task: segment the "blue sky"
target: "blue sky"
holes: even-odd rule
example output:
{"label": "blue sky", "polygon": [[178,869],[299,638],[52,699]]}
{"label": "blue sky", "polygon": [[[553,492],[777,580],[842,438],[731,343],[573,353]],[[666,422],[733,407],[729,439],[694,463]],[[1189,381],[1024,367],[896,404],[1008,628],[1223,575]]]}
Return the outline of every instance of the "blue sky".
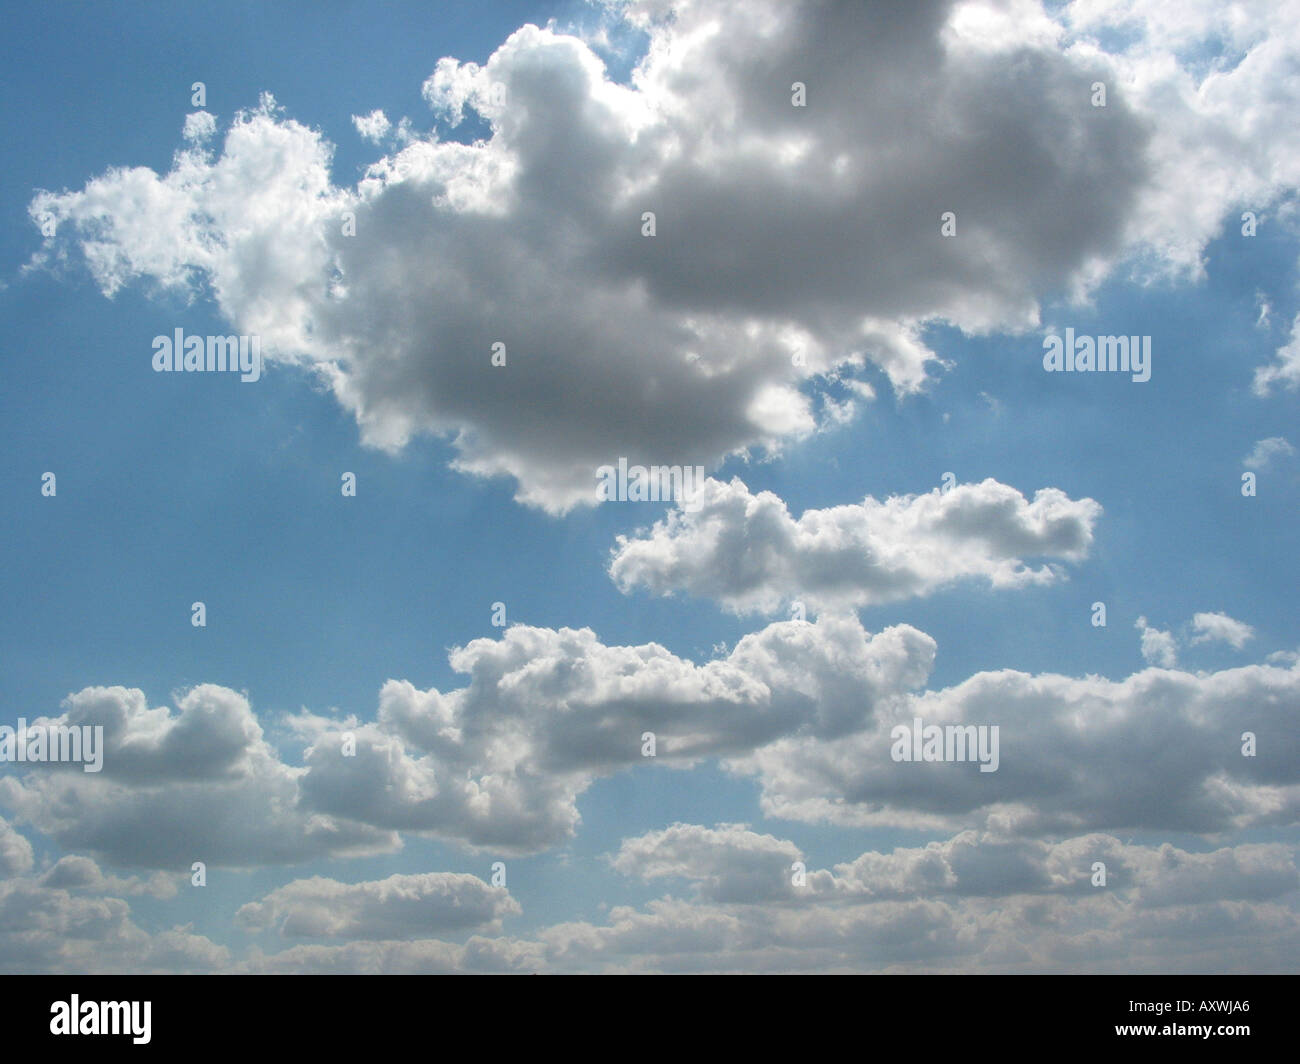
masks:
{"label": "blue sky", "polygon": [[[215,710],[190,722],[255,721],[264,735],[218,771],[160,747],[146,776],[101,778],[5,764],[3,887],[63,907],[76,931],[37,944],[0,941],[3,970],[125,969],[890,970],[1294,970],[1297,944],[1296,609],[1296,356],[1284,353],[1297,317],[1294,132],[1269,126],[1291,27],[1283,3],[1226,46],[1224,17],[1198,7],[1177,31],[1140,3],[1131,18],[1026,4],[1016,26],[935,10],[875,22],[816,4],[772,6],[781,45],[754,36],[728,4],[680,6],[679,21],[630,24],[582,5],[488,4],[430,14],[426,5],[221,5],[17,8],[9,14],[0,303],[9,331],[0,413],[6,495],[0,724],[61,715],[64,698],[92,687],[136,689],[171,719],[133,722],[139,744],[176,725],[186,692],[216,684]],[[745,674],[801,702],[770,743],[739,724],[698,759],[587,762],[570,797],[552,744],[561,708],[601,702],[572,672],[601,664],[549,659],[551,682],[522,671],[487,695],[486,712],[533,744],[513,766],[530,810],[576,808],[580,823],[496,847],[497,814],[351,807],[372,780],[335,781],[318,762],[350,726],[368,743],[394,742],[430,788],[470,773],[488,793],[501,781],[468,747],[447,761],[377,712],[387,680],[448,694],[467,685],[448,652],[507,634],[489,622],[499,600],[512,627],[590,629],[605,648],[663,646],[682,675],[601,710],[636,746],[643,714],[690,686],[686,675],[766,632],[771,656]],[[1040,783],[991,798],[879,791],[860,748],[907,687],[935,693],[934,714],[973,676],[1029,707],[1047,674],[1085,684],[1076,748],[1024,745],[1022,755],[1070,758],[1081,780],[1116,773],[1117,798],[1076,808]],[[728,491],[772,492],[791,514],[938,494],[945,471],[970,493],[971,522],[882,526],[846,515],[841,533],[909,554],[922,590],[891,598],[871,574],[791,587]],[[267,92],[279,108],[246,125],[257,151],[292,122],[303,136],[266,165],[295,167],[307,142],[333,145],[323,196],[187,187],[194,231],[176,235],[112,175],[118,167],[171,171],[187,115],[203,109],[216,119],[200,166],[219,174],[225,134]],[[262,815],[242,774],[265,770],[294,791],[302,816],[330,816],[372,839],[370,856],[329,850],[273,860],[231,830],[229,860],[208,858],[207,886],[191,887],[183,820],[163,826],[155,850],[141,803],[232,802],[233,822]],[[717,489],[706,511],[748,547],[779,607],[734,612],[685,515],[659,503],[590,505],[579,497],[582,471],[628,452],[705,465]],[[808,590],[811,618],[840,617],[872,634],[909,625],[937,645],[925,679],[863,700],[849,740],[808,723],[850,682],[818,673],[776,633]],[[1234,735],[1258,706],[1273,750],[1259,777],[1169,766],[1168,809],[1154,814],[1107,753],[1160,727],[1180,765],[1217,764],[1202,717],[1217,696]],[[964,26],[937,77],[983,104],[920,103],[959,131],[932,144],[890,92],[891,64],[868,74],[826,46],[845,17],[868,58],[898,38],[925,49]],[[178,327],[193,335],[260,332],[269,355],[263,379],[153,372],[150,343]],[[1152,379],[1043,372],[1042,335],[1064,330],[1152,337]],[[778,135],[753,96],[803,63],[809,75],[812,155],[782,171],[743,139]],[[504,398],[455,366],[490,303],[526,385]],[[931,181],[962,194],[955,265],[914,249],[907,212]],[[1121,917],[1065,888],[1061,853],[1114,852]],[[716,397],[699,406],[670,362],[696,320],[704,359],[740,368]],[[966,888],[952,847],[970,845],[975,861],[1052,868],[1057,886]],[[293,349],[294,293],[323,288],[316,236],[347,278],[349,307],[308,295],[317,344]],[[766,211],[770,232],[745,231],[733,260],[705,233],[674,234],[675,216],[732,226]],[[639,261],[638,206],[618,188],[647,180],[667,259]],[[1161,55],[1178,55],[1190,81],[1218,76],[1224,100],[1180,96],[1154,73]],[[609,571],[619,535],[644,546],[645,575],[622,588]],[[458,892],[499,907],[470,927],[449,924],[437,900]],[[93,898],[126,898],[109,951],[83,914]],[[784,327],[820,350],[815,373],[781,370]],[[907,877],[929,844],[956,870],[947,888]],[[1041,581],[995,588],[988,576],[1005,561],[1053,568]],[[1004,745],[1067,707],[1051,702],[1004,719]],[[50,870],[67,857],[95,860],[101,880],[63,887]],[[1063,493],[1061,531],[1043,530],[1029,500],[1049,487]],[[397,874],[429,906],[406,915],[374,884]],[[1143,654],[1138,618],[1177,641],[1176,661]],[[791,285],[788,263],[805,257],[849,279]],[[450,143],[513,164],[516,177],[483,177]],[[1245,458],[1268,439],[1283,440],[1244,499]],[[1053,907],[1050,932],[1007,931],[1044,896]],[[367,192],[357,182],[383,157],[415,167]],[[356,913],[354,924],[303,935],[319,905]],[[1085,103],[1094,76],[1111,81],[1110,128]],[[993,96],[1021,78],[1042,78],[1040,105]],[[371,144],[352,121],[378,109],[396,131]],[[790,846],[823,878],[789,892]],[[933,160],[971,158],[994,162],[942,181]],[[480,193],[489,206],[446,206],[443,181]],[[971,556],[965,575],[928,582],[926,566]],[[479,65],[424,90],[443,56]],[[59,800],[116,811],[107,821],[71,820]],[[494,79],[510,83],[503,113],[474,96]],[[339,203],[359,213],[358,239],[336,236]],[[894,215],[862,239],[855,227],[875,203]],[[979,941],[948,954],[932,946],[944,928]],[[1205,928],[1190,945],[1164,929],[1164,917]],[[753,414],[753,395],[779,384],[775,413]],[[1000,529],[988,478],[1020,524]],[[881,928],[917,922],[916,940],[899,946]],[[600,59],[621,96],[583,79]],[[630,238],[601,231],[626,202]],[[719,32],[701,45],[685,29],[712,17]],[[185,284],[155,267],[164,253],[187,269]],[[1188,144],[1211,145],[1193,167],[1173,154]],[[509,868],[505,891],[486,886],[496,859]],[[33,220],[45,208],[60,218],[48,241]],[[323,364],[342,366],[349,385],[331,391]],[[1259,213],[1258,236],[1241,235],[1241,211]],[[681,949],[637,943],[640,925]],[[1106,942],[1093,957],[1076,952],[1089,932]],[[566,430],[595,449],[555,450]],[[665,46],[659,65],[641,61],[650,38]],[[830,158],[855,153],[843,186]],[[207,108],[191,107],[191,82],[205,82]],[[842,869],[870,853],[874,878]],[[745,929],[714,943],[711,920]],[[357,474],[356,498],[339,494],[343,471]],[[871,168],[894,150],[902,176]],[[1107,603],[1107,627],[1090,624],[1092,602]],[[57,497],[40,495],[44,471],[57,473]],[[1086,194],[1066,191],[1093,159]],[[700,162],[709,136],[725,162]],[[824,401],[854,403],[838,423]],[[1057,94],[1078,81],[1078,111]],[[700,154],[673,157],[673,136]]]}

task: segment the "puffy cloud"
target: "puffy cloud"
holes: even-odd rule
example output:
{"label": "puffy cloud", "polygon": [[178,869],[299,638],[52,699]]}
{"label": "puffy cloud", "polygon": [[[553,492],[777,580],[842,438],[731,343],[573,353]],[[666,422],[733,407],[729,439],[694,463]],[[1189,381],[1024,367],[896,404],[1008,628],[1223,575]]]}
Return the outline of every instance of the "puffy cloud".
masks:
{"label": "puffy cloud", "polygon": [[869,635],[855,618],[826,615],[815,622],[779,622],[743,638],[727,657],[697,665],[657,645],[606,647],[591,630],[510,627],[499,639],[477,639],[451,653],[451,666],[470,677],[467,686],[446,693],[391,679],[380,692],[377,720],[365,725],[302,714],[289,721],[308,741],[301,768],[284,763],[266,742],[244,695],[206,684],[179,698],[180,712],[149,708],[142,691],[123,688],[88,688],[68,698],[58,722],[105,727],[104,771],[92,775],[53,765],[0,779],[0,803],[68,849],[93,853],[126,866],[187,869],[195,859],[214,865],[288,864],[323,856],[385,852],[400,846],[398,831],[422,832],[504,852],[528,852],[556,844],[571,835],[578,822],[576,798],[598,777],[644,763],[641,735],[655,732],[658,762],[683,766],[704,757],[744,753],[782,736],[804,734],[831,737],[857,730],[884,706],[924,683],[933,660],[934,640],[906,624]]}
{"label": "puffy cloud", "polygon": [[[1013,893],[996,897],[950,897],[895,901],[807,895],[804,900],[731,905],[660,898],[642,908],[614,907],[605,923],[573,922],[541,929],[533,940],[472,938],[465,946],[434,940],[299,947],[269,956],[256,955],[236,970],[266,972],[376,973],[505,971],[598,972],[906,972],[929,971],[998,972],[1290,972],[1300,939],[1300,920],[1293,909],[1276,900],[1229,900],[1241,887],[1214,890],[1211,878],[1199,902],[1144,906],[1138,893],[1089,888],[1087,895]],[[1260,875],[1252,890],[1271,899],[1288,876],[1280,861],[1275,879]]]}
{"label": "puffy cloud", "polygon": [[[237,116],[218,153],[192,143],[163,175],[142,168],[111,170],[76,191],[38,194],[30,208],[59,226],[36,261],[56,262],[75,241],[106,293],[136,279],[207,289],[240,332],[262,335],[267,353],[317,370],[374,446],[399,448],[416,432],[448,435],[466,472],[514,477],[520,499],[555,511],[593,500],[594,469],[623,455],[638,463],[714,466],[730,453],[798,438],[817,428],[816,383],[828,372],[851,378],[870,360],[901,394],[920,389],[935,358],[921,337],[925,324],[942,319],[970,332],[1034,327],[1041,296],[1087,287],[1143,239],[1182,257],[1200,248],[1235,195],[1272,188],[1291,173],[1282,145],[1264,161],[1203,130],[1228,112],[1215,81],[1210,120],[1190,89],[1176,98],[1188,115],[1168,137],[1149,113],[1163,98],[1135,73],[1101,110],[1089,106],[1089,84],[1148,61],[1144,52],[1112,56],[1076,40],[1038,7],[1018,5],[1015,16],[935,0],[893,8],[812,0],[683,1],[620,7],[649,45],[629,84],[614,84],[588,43],[547,28],[521,27],[481,65],[442,58],[423,90],[436,113],[451,124],[476,111],[491,135],[470,145],[419,135],[376,163],[354,189],[332,185],[323,135],[281,116],[270,101]],[[1167,209],[1149,227],[1143,203],[1189,200],[1186,173],[1196,174],[1193,217],[1172,233]],[[1275,110],[1251,118],[1288,141],[1290,97],[1271,89]],[[1229,177],[1206,184],[1175,150],[1189,152]],[[1067,13],[1077,37],[1105,14],[1077,7]],[[1276,51],[1266,19],[1255,66]],[[958,237],[941,236],[940,215],[957,213]],[[489,365],[494,342],[508,347],[506,368]],[[656,213],[656,236],[642,237],[642,212]],[[1235,105],[1246,75],[1224,74]],[[794,82],[807,86],[807,107],[791,106]],[[356,212],[356,235],[342,235],[342,211]],[[845,414],[841,403],[820,404],[831,424]],[[357,129],[378,131],[374,112]]]}
{"label": "puffy cloud", "polygon": [[853,617],[825,616],[814,622],[778,622],[743,638],[727,657],[696,665],[657,645],[606,647],[591,630],[509,627],[499,639],[477,639],[450,654],[452,667],[469,676],[468,686],[445,693],[391,680],[382,688],[377,723],[354,729],[355,755],[344,756],[344,735],[337,723],[309,717],[298,722],[312,742],[305,756],[304,798],[315,810],[397,830],[429,832],[480,846],[521,852],[553,844],[572,834],[578,820],[576,797],[597,777],[647,762],[641,753],[643,733],[655,733],[657,763],[684,764],[703,757],[740,753],[789,734],[841,735],[859,728],[885,705],[925,682],[934,654],[934,640],[905,624],[870,636]]}
{"label": "puffy cloud", "polygon": [[[1141,828],[1169,831],[1216,832],[1250,825],[1293,824],[1300,813],[1300,742],[1288,717],[1300,694],[1300,667],[1251,666],[1197,675],[1149,668],[1122,681],[1003,671],[979,673],[952,688],[920,694],[877,714],[866,730],[829,741],[804,736],[779,740],[729,763],[735,772],[759,776],[765,813],[792,819],[921,827],[959,827],[984,823],[1010,834],[1029,835],[1066,831]],[[997,771],[981,772],[975,763],[894,762],[891,729],[919,717],[926,724],[998,725],[1000,757]],[[1242,757],[1240,736],[1247,730],[1262,738],[1256,757]]]}
{"label": "puffy cloud", "polygon": [[1293,852],[1281,844],[1250,844],[1223,848],[1207,853],[1188,853],[1166,843],[1158,848],[1138,851],[1132,856],[1140,889],[1139,905],[1149,908],[1209,903],[1222,900],[1243,901],[1275,901],[1295,892],[1300,885]]}
{"label": "puffy cloud", "polygon": [[963,927],[950,906],[932,901],[905,903],[888,902],[850,907],[762,906],[721,906],[664,898],[649,903],[643,911],[623,906],[612,908],[607,924],[573,923],[547,928],[537,936],[546,944],[552,965],[561,970],[651,972],[813,971],[822,972],[879,970],[892,966],[948,963],[974,950],[973,927]]}
{"label": "puffy cloud", "polygon": [[1295,449],[1284,437],[1270,437],[1258,441],[1248,456],[1243,459],[1243,465],[1250,469],[1263,469],[1274,457],[1287,457],[1295,454]]}
{"label": "puffy cloud", "polygon": [[1141,634],[1141,651],[1143,659],[1149,664],[1164,668],[1174,668],[1177,663],[1177,639],[1171,632],[1154,628],[1149,625],[1145,616],[1140,616],[1134,624]]}
{"label": "puffy cloud", "polygon": [[186,116],[183,132],[184,140],[202,142],[214,135],[217,127],[215,117],[211,114],[202,110],[192,112]]}
{"label": "puffy cloud", "polygon": [[216,866],[291,863],[325,855],[374,853],[396,848],[396,834],[299,808],[300,770],[284,765],[266,742],[245,696],[215,685],[199,685],[178,700],[178,715],[165,708],[150,709],[142,691],[118,687],[90,687],[67,698],[63,715],[36,721],[104,728],[103,771],[89,775],[76,766],[39,766],[20,776],[0,777],[0,803],[68,849],[99,854],[120,865],[187,871],[195,859]]}
{"label": "puffy cloud", "polygon": [[1214,641],[1224,642],[1239,650],[1254,636],[1253,628],[1222,613],[1201,612],[1194,615],[1192,624],[1195,634],[1191,640],[1192,644]]}
{"label": "puffy cloud", "polygon": [[1110,835],[1094,834],[1052,842],[966,831],[947,840],[913,848],[897,848],[890,854],[871,852],[833,869],[833,889],[835,893],[895,900],[931,897],[1006,897],[1024,894],[1078,896],[1094,894],[1102,888],[1093,884],[1095,862],[1105,864],[1106,888],[1144,909],[1221,901],[1277,901],[1300,887],[1294,853],[1282,844],[1249,844],[1202,853],[1185,852],[1167,843],[1155,848],[1125,844]]}
{"label": "puffy cloud", "polygon": [[[1099,971],[1289,970],[1291,952],[1300,941],[1300,915],[1284,904],[1300,884],[1293,849],[1279,844],[1251,844],[1195,854],[1170,846],[1134,846],[1102,833],[1045,842],[969,832],[924,846],[866,853],[831,870],[809,871],[806,887],[788,889],[790,872],[777,861],[797,851],[793,844],[727,824],[714,829],[681,824],[624,842],[615,865],[646,876],[675,875],[699,881],[705,892],[734,869],[763,854],[769,858],[761,874],[736,897],[688,902],[667,896],[639,910],[624,906],[612,910],[607,924],[567,923],[540,931],[549,964],[558,970],[637,971]],[[1107,865],[1107,885],[1093,886],[1093,862]]]}
{"label": "puffy cloud", "polygon": [[782,902],[900,901],[942,898],[1048,895],[1080,896],[1096,892],[1093,864],[1099,860],[1106,865],[1106,887],[1147,908],[1219,901],[1276,901],[1300,887],[1294,852],[1283,844],[1249,844],[1202,853],[1186,852],[1166,843],[1158,847],[1135,846],[1100,832],[1053,842],[970,830],[920,847],[897,847],[890,853],[870,851],[828,870],[807,870],[805,884],[793,887],[791,864],[803,856],[792,842],[753,832],[743,825],[702,826],[678,823],[666,829],[625,840],[612,863],[618,871],[643,878],[677,877],[697,882],[703,901],[733,904]]}
{"label": "puffy cloud", "polygon": [[1033,568],[1022,559],[1050,557],[1073,561],[1086,557],[1101,507],[1091,499],[1073,500],[1057,489],[1042,489],[1029,502],[1016,490],[991,479],[917,496],[892,497],[882,502],[868,496],[861,504],[806,511],[796,520],[772,492],[753,494],[735,477],[726,485],[710,478],[688,509],[679,506],[649,531],[634,537],[620,536],[609,567],[611,577],[625,593],[641,585],[660,595],[678,590],[716,599],[734,611],[775,611],[784,601],[801,600],[818,609],[864,606],[925,594],[962,579],[980,578],[999,588],[1047,583],[1059,578],[1060,568],[1047,564]]}
{"label": "puffy cloud", "polygon": [[237,920],[248,929],[259,930],[273,927],[286,938],[403,939],[466,929],[498,930],[504,916],[520,913],[520,908],[504,888],[492,887],[472,875],[448,873],[426,873],[410,875],[393,875],[384,880],[349,884],[321,877],[293,881],[268,893],[261,901],[248,903],[238,911]]}
{"label": "puffy cloud", "polygon": [[[791,889],[789,862],[800,854],[795,844],[736,825],[676,825],[624,841],[613,863],[620,871],[648,879],[677,876],[698,883],[698,899],[659,898],[641,909],[615,907],[604,924],[576,922],[541,928],[531,940],[478,932],[460,944],[420,934],[485,927],[498,933],[500,918],[518,910],[508,895],[468,875],[413,875],[351,885],[319,878],[291,882],[242,909],[238,920],[250,929],[278,928],[283,935],[354,939],[335,945],[301,945],[270,955],[253,948],[243,960],[183,927],[149,936],[131,923],[126,903],[114,898],[79,898],[28,879],[0,885],[0,966],[7,970],[323,972],[730,971],[870,971],[913,970],[1017,971],[1218,970],[1286,970],[1300,937],[1300,916],[1285,904],[1300,883],[1293,848],[1279,844],[1249,844],[1201,853],[1129,844],[1099,833],[1049,842],[969,831],[919,847],[867,853],[829,869],[809,870],[806,886]],[[1100,859],[1108,867],[1105,887],[1092,885],[1092,865]]]}
{"label": "puffy cloud", "polygon": [[382,110],[375,110],[364,116],[352,115],[352,122],[358,133],[365,139],[376,144],[381,143],[388,134],[392,125]]}
{"label": "puffy cloud", "polygon": [[40,884],[45,887],[104,894],[145,894],[164,899],[174,897],[178,891],[177,877],[159,871],[146,879],[135,877],[119,877],[105,874],[94,860],[83,856],[69,855],[61,858],[40,878]]}
{"label": "puffy cloud", "polygon": [[8,878],[24,874],[32,868],[34,861],[33,850],[27,838],[13,828],[4,818],[0,818],[0,878]]}
{"label": "puffy cloud", "polygon": [[30,878],[0,882],[0,971],[11,973],[43,972],[100,973],[185,971],[211,971],[228,966],[231,952],[183,926],[148,934],[131,920],[129,904],[118,897],[83,896]]}
{"label": "puffy cloud", "polygon": [[[397,830],[427,831],[475,845],[530,849],[558,842],[577,824],[576,798],[596,777],[639,764],[642,732],[656,733],[658,762],[672,764],[717,755],[731,771],[759,779],[765,812],[790,819],[940,828],[985,824],[1024,838],[1058,831],[1136,828],[1217,832],[1236,826],[1292,823],[1300,809],[1300,757],[1284,708],[1300,689],[1300,669],[1257,666],[1198,675],[1149,669],[1121,681],[1005,671],[980,673],[953,688],[921,693],[934,644],[912,628],[893,628],[869,638],[854,618],[825,613],[816,623],[777,622],[743,639],[729,656],[697,666],[656,647],[605,647],[588,631],[511,628],[499,640],[479,639],[452,654],[453,665],[470,675],[470,686],[444,694],[390,681],[381,695],[379,721],[357,732],[357,757],[342,757],[337,727],[317,721],[304,791],[315,808]],[[980,772],[975,764],[895,763],[891,730],[918,717],[927,723],[999,726],[1001,763],[995,772]],[[701,838],[698,828],[672,832],[623,856],[619,866],[690,868],[690,847],[734,845],[735,827]],[[1254,758],[1241,757],[1240,734],[1247,729],[1267,738]],[[721,871],[716,881],[696,876],[706,893],[744,889]],[[778,850],[787,867],[795,856]]]}
{"label": "puffy cloud", "polygon": [[177,716],[165,707],[150,709],[142,691],[120,687],[89,687],[63,700],[64,713],[54,718],[37,718],[32,724],[49,727],[103,727],[103,776],[145,784],[183,780],[233,779],[251,774],[259,756],[265,753],[262,730],[244,697],[218,685],[202,684],[186,692],[177,700]]}
{"label": "puffy cloud", "polygon": [[[1054,848],[1046,843],[1028,839],[1004,839],[968,830],[944,842],[931,842],[924,847],[896,848],[890,855],[871,851],[834,869],[833,892],[881,900],[903,900],[941,896],[999,896],[1077,891],[1088,884],[1089,864],[1081,860],[1054,860]],[[1101,844],[1115,842],[1106,836],[1076,840],[1086,856],[1111,858],[1110,851]]]}
{"label": "puffy cloud", "polygon": [[[1109,836],[1089,836],[1050,845],[963,836],[924,848],[865,855],[854,862],[808,876],[810,886],[782,899],[726,904],[662,898],[641,909],[614,908],[606,924],[566,923],[538,933],[556,970],[626,971],[1107,971],[1290,970],[1291,952],[1300,941],[1300,917],[1282,902],[1298,883],[1293,853],[1281,846],[1246,846],[1203,854],[1128,846]],[[1091,887],[1091,862],[1098,858],[1120,873],[1103,888]]]}
{"label": "puffy cloud", "polygon": [[708,900],[724,903],[761,901],[793,896],[791,865],[803,855],[793,843],[749,831],[744,825],[720,825],[714,829],[678,823],[664,830],[624,841],[612,864],[617,871],[645,879],[664,877],[680,877],[698,881],[701,895]]}
{"label": "puffy cloud", "polygon": [[[1183,627],[1182,639],[1170,631],[1157,629],[1149,625],[1145,616],[1139,617],[1135,625],[1141,634],[1141,652],[1145,662],[1163,668],[1176,667],[1180,641],[1189,647],[1216,641],[1226,643],[1239,651],[1254,635],[1254,629],[1249,625],[1219,612],[1197,612],[1189,624]],[[1191,636],[1186,635],[1190,628]]]}
{"label": "puffy cloud", "polygon": [[1257,368],[1253,382],[1253,389],[1257,395],[1264,396],[1271,394],[1274,385],[1281,385],[1284,389],[1293,391],[1300,386],[1300,314],[1293,321],[1289,341],[1277,350],[1275,361],[1271,364]]}
{"label": "puffy cloud", "polygon": [[[1222,233],[1228,211],[1254,210],[1257,214],[1300,185],[1300,134],[1287,116],[1294,112],[1299,91],[1289,75],[1300,41],[1300,6],[1292,0],[1239,0],[1226,4],[1213,0],[1191,0],[1175,9],[1163,0],[1073,0],[1061,7],[1058,18],[1067,31],[1061,43],[1069,56],[1101,65],[1108,88],[1107,107],[1094,112],[1100,118],[1118,97],[1143,118],[1151,134],[1144,156],[1147,172],[1135,209],[1127,216],[1125,238],[1154,252],[1149,265],[1201,276],[1205,243]],[[1241,222],[1234,215],[1230,236]]]}

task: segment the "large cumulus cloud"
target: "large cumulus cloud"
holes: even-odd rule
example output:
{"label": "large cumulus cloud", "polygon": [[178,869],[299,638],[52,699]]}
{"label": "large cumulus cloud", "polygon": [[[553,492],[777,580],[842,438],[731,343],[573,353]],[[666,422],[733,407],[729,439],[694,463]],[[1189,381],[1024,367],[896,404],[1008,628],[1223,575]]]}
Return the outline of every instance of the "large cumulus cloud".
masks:
{"label": "large cumulus cloud", "polygon": [[[318,370],[373,444],[398,448],[416,432],[447,433],[463,470],[516,478],[520,499],[555,510],[592,500],[594,469],[623,455],[639,463],[714,465],[730,452],[800,437],[816,428],[820,406],[804,385],[875,362],[900,394],[920,388],[934,355],[920,339],[924,323],[943,319],[969,331],[1033,327],[1041,297],[1091,283],[1140,238],[1173,248],[1158,232],[1134,229],[1138,202],[1159,190],[1158,126],[1140,110],[1142,85],[1120,86],[1120,59],[1084,45],[1033,5],[1020,5],[1008,33],[990,12],[938,0],[892,7],[826,0],[681,3],[618,7],[648,34],[647,49],[629,84],[615,83],[588,42],[552,29],[521,27],[482,66],[443,59],[425,85],[425,96],[446,123],[475,111],[491,134],[471,144],[411,132],[353,188],[332,184],[328,141],[280,113],[270,101],[236,117],[218,148],[209,139],[210,123],[192,122],[171,170],[113,169],[76,191],[38,194],[30,211],[57,227],[38,259],[55,263],[76,243],[107,293],[138,280],[208,290],[238,330],[261,335],[274,355]],[[1263,177],[1213,184],[1203,212],[1218,219],[1229,196],[1287,176],[1280,161]],[[1090,84],[1113,81],[1106,109],[1090,106]],[[940,235],[942,212],[957,213],[957,237]],[[791,106],[793,82],[807,85],[807,107]],[[495,342],[508,348],[505,369],[488,363]],[[657,235],[642,236],[642,212],[656,213]],[[1243,166],[1226,152],[1212,160],[1220,170]],[[343,235],[345,211],[356,214],[355,235]],[[1208,238],[1198,214],[1191,245]],[[1144,217],[1174,217],[1149,204]]]}

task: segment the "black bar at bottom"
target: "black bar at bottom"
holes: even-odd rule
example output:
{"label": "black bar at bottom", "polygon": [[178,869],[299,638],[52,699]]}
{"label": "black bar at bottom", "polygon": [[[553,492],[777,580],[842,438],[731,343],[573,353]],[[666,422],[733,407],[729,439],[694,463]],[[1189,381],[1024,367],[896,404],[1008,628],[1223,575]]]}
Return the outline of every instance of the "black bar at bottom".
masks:
{"label": "black bar at bottom", "polygon": [[606,1055],[634,1048],[695,1056],[713,1046],[730,1054],[759,1038],[765,1055],[842,1053],[856,1046],[865,1054],[912,1039],[925,1048],[1123,1048],[1146,1051],[1154,1044],[1176,1045],[1180,1053],[1197,1044],[1217,1053],[1291,1041],[1296,976],[703,976],[57,976],[2,976],[8,1049],[149,1052],[204,1049],[243,1051],[280,1048],[338,1053],[381,1049],[413,1040],[439,1055],[525,1049]]}

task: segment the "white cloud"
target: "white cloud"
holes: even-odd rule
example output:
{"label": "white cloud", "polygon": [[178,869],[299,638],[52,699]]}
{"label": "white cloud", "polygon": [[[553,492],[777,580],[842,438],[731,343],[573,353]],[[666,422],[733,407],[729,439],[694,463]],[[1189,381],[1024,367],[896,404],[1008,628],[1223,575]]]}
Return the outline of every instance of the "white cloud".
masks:
{"label": "white cloud", "polygon": [[356,131],[365,139],[374,144],[381,143],[393,125],[383,111],[373,111],[368,114],[353,114],[352,119],[352,125],[356,126]]}
{"label": "white cloud", "polygon": [[[1197,612],[1184,630],[1190,629],[1190,639],[1184,634],[1181,642],[1189,646],[1217,641],[1226,643],[1239,651],[1254,635],[1254,629],[1249,625],[1219,612]],[[1141,653],[1146,662],[1163,668],[1176,668],[1180,639],[1173,632],[1152,627],[1144,616],[1138,618],[1135,627],[1141,632]]]}
{"label": "white cloud", "polygon": [[1300,314],[1293,321],[1290,337],[1287,343],[1278,349],[1275,362],[1269,365],[1260,367],[1255,372],[1253,386],[1255,393],[1261,396],[1268,396],[1272,392],[1274,385],[1280,385],[1286,390],[1293,391],[1300,386]]}
{"label": "white cloud", "polygon": [[1101,507],[1091,499],[1073,501],[1056,488],[1039,490],[1031,503],[1015,490],[992,479],[918,496],[892,497],[882,502],[869,496],[860,504],[807,511],[795,520],[779,497],[767,491],[753,495],[739,478],[726,485],[710,478],[688,512],[680,507],[638,537],[620,536],[609,566],[610,575],[624,593],[640,586],[662,595],[678,590],[716,599],[735,612],[774,610],[795,599],[816,608],[859,607],[926,594],[962,579],[981,578],[997,589],[1049,583],[1059,578],[1060,568],[1047,564],[1033,568],[1022,559],[1048,557],[1077,562],[1087,555]]}
{"label": "white cloud", "polygon": [[1260,212],[1300,184],[1300,133],[1287,116],[1294,113],[1300,89],[1290,76],[1292,59],[1300,45],[1300,7],[1292,0],[1240,0],[1226,5],[1215,0],[1191,0],[1173,6],[1164,0],[1075,0],[1061,9],[1067,53],[1102,65],[1108,90],[1107,107],[1093,112],[1101,119],[1118,98],[1140,114],[1151,135],[1144,158],[1148,169],[1137,208],[1128,216],[1126,237],[1157,253],[1153,267],[1169,266],[1190,276],[1202,276],[1204,244],[1222,233],[1226,221],[1228,239],[1240,238],[1240,211]]}
{"label": "white cloud", "polygon": [[377,109],[364,116],[352,115],[352,122],[357,131],[362,138],[375,144],[380,144],[389,133],[392,127],[390,122],[382,110]]}
{"label": "white cloud", "polygon": [[1243,461],[1243,465],[1249,469],[1263,469],[1273,458],[1295,455],[1295,449],[1284,437],[1271,437],[1257,441],[1251,452]]}
{"label": "white cloud", "polygon": [[215,116],[205,111],[195,111],[187,115],[185,121],[183,129],[184,140],[200,142],[205,141],[215,134],[217,126]]}
{"label": "white cloud", "polygon": [[1140,616],[1134,625],[1141,632],[1141,655],[1147,663],[1163,668],[1174,668],[1177,663],[1177,639],[1171,632],[1154,628],[1149,625],[1145,616]]}
{"label": "white cloud", "polygon": [[1190,642],[1196,644],[1213,641],[1225,642],[1239,651],[1254,635],[1253,627],[1221,613],[1212,613],[1202,612],[1194,615],[1192,625],[1196,634]]}

